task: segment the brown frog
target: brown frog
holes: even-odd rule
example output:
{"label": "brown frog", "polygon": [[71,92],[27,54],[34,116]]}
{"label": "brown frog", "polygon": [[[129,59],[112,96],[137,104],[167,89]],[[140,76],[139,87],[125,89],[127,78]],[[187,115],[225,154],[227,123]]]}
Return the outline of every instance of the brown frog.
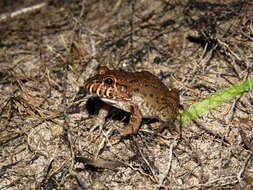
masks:
{"label": "brown frog", "polygon": [[90,95],[98,97],[107,104],[99,111],[98,118],[99,118],[98,122],[100,126],[102,126],[109,111],[109,105],[113,106],[130,113],[130,120],[128,125],[121,133],[123,136],[131,134],[136,134],[141,124],[142,118],[156,118],[163,122],[170,122],[178,112],[179,104],[179,92],[175,89],[171,89],[167,87],[155,76],[148,71],[136,72],[129,72],[117,70],[109,70],[106,66],[102,66],[97,69],[96,75],[88,79],[85,83],[85,89]]}

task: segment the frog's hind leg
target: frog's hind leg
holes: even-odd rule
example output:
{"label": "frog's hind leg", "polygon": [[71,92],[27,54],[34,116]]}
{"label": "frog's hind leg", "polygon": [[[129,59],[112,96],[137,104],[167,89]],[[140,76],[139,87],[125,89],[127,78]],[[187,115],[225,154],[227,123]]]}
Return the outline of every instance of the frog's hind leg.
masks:
{"label": "frog's hind leg", "polygon": [[121,133],[122,136],[126,136],[131,134],[135,134],[137,133],[139,128],[141,124],[142,119],[142,115],[140,109],[135,105],[131,105],[130,119],[129,123],[126,127]]}

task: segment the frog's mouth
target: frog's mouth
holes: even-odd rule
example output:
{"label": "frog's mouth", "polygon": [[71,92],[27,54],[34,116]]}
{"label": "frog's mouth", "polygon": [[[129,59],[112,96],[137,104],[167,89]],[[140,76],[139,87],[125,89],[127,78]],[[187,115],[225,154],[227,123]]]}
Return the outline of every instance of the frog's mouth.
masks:
{"label": "frog's mouth", "polygon": [[101,100],[108,104],[117,108],[123,110],[127,112],[131,112],[130,111],[129,101],[122,99],[117,99],[117,100],[115,99],[101,98]]}

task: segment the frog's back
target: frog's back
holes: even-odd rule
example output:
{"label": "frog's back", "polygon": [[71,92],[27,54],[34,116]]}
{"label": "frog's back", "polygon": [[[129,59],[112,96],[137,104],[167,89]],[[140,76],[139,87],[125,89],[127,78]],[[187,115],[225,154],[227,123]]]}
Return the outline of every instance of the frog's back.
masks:
{"label": "frog's back", "polygon": [[121,79],[126,79],[118,82],[127,86],[128,90],[131,94],[133,101],[136,105],[138,105],[142,113],[143,117],[148,118],[157,118],[163,121],[168,121],[177,113],[179,104],[179,92],[175,89],[170,89],[162,83],[160,79],[154,75],[147,71],[143,71],[141,72],[137,72],[133,73],[129,72],[123,72],[116,78]]}

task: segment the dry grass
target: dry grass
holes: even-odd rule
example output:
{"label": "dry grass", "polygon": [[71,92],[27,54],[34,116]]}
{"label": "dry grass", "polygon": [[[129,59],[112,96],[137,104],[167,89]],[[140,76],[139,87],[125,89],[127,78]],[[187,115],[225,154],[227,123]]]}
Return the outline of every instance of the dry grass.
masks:
{"label": "dry grass", "polygon": [[102,131],[95,129],[91,131],[97,111],[101,105],[100,100],[84,98],[78,101],[74,101],[81,94],[80,89],[86,79],[93,75],[96,67],[100,65],[131,71],[147,70],[160,77],[166,85],[171,85],[179,89],[182,109],[226,87],[253,75],[253,2],[249,0],[201,1],[150,1],[146,0],[138,1],[84,1],[69,3],[69,1],[46,1],[42,4],[34,0],[19,4],[15,1],[0,1],[0,96],[0,189],[164,189],[252,189],[253,185],[252,129],[253,123],[253,95],[252,91],[241,94],[232,100],[207,113],[193,123],[184,126],[180,132],[166,129],[158,134],[152,129],[159,126],[159,122],[143,124],[137,136],[119,140],[118,131],[125,126],[128,114],[113,109]]}

